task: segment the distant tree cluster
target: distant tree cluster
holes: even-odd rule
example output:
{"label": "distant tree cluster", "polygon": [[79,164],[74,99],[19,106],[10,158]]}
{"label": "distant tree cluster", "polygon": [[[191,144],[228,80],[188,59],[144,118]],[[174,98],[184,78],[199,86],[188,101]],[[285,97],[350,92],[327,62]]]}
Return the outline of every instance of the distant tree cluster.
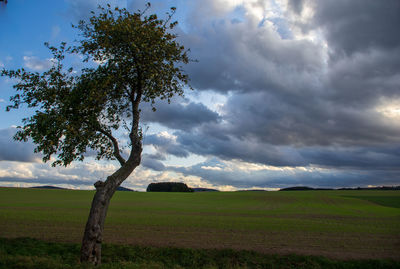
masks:
{"label": "distant tree cluster", "polygon": [[162,182],[160,183],[153,183],[149,184],[147,188],[147,192],[194,192],[194,190],[193,189],[188,187],[186,184],[177,182]]}

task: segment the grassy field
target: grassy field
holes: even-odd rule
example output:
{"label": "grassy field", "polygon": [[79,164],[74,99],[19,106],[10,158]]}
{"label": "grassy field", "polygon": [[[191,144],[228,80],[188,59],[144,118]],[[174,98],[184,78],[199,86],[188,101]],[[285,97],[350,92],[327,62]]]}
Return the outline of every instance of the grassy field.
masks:
{"label": "grassy field", "polygon": [[[266,254],[284,254],[319,255],[336,259],[400,259],[400,191],[377,191],[367,190],[365,191],[304,191],[282,192],[228,192],[188,193],[157,193],[117,192],[112,200],[106,222],[104,238],[106,243],[121,244],[130,244],[141,246],[189,248],[198,249],[219,249],[250,250]],[[81,238],[93,194],[93,191],[48,190],[32,189],[0,188],[0,237],[5,238],[30,237],[53,242],[79,243]]]}
{"label": "grassy field", "polygon": [[[205,249],[196,249],[165,247],[150,247],[103,244],[102,262],[101,268],[117,269],[124,268],[134,268],[139,269],[150,268],[155,269],[172,268],[176,269],[191,268],[199,268],[210,269],[217,268],[226,269],[253,268],[290,269],[308,268],[319,269],[353,269],[357,268],[364,269],[396,269],[400,267],[400,261],[390,260],[332,260],[324,257],[291,255],[277,255],[265,254],[249,251],[245,251]],[[28,238],[8,239],[0,238],[0,268],[10,269],[31,268],[49,269],[66,268],[94,269],[92,265],[79,263],[79,244],[47,242]]]}

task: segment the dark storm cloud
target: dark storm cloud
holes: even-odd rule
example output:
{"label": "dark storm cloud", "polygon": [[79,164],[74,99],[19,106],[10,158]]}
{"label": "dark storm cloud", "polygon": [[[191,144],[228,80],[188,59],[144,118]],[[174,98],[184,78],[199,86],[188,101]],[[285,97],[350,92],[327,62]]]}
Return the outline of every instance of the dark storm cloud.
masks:
{"label": "dark storm cloud", "polygon": [[333,47],[338,54],[343,53],[350,54],[366,50],[372,48],[377,48],[385,50],[390,50],[399,47],[400,39],[398,26],[400,25],[400,1],[396,0],[387,0],[383,1],[369,0],[354,0],[350,1],[344,0],[327,0],[323,1],[317,1],[314,19],[315,27],[322,27],[328,40],[329,46]]}
{"label": "dark storm cloud", "polygon": [[382,115],[374,111],[367,111],[352,107],[345,107],[314,96],[289,96],[284,100],[280,99],[273,95],[260,92],[252,94],[238,94],[229,99],[226,108],[226,114],[225,121],[229,124],[225,130],[239,138],[244,139],[251,137],[263,142],[276,145],[293,145],[298,146],[331,145],[354,146],[359,145],[380,144],[389,142],[400,143],[400,127],[388,122],[382,121]]}
{"label": "dark storm cloud", "polygon": [[[248,21],[233,24],[226,20],[215,21],[187,39],[200,62],[192,65],[189,69],[196,87],[202,89],[213,89],[220,92],[231,91],[231,96],[224,108],[223,124],[203,126],[196,135],[179,133],[178,140],[187,150],[200,154],[216,155],[226,159],[233,158],[276,165],[306,165],[313,164],[333,166],[386,166],[376,158],[366,158],[364,153],[379,151],[376,147],[382,146],[384,152],[400,143],[400,128],[394,119],[385,118],[375,109],[383,99],[398,98],[400,61],[399,41],[397,27],[400,14],[397,10],[400,2],[390,1],[381,5],[376,1],[325,1],[316,3],[315,15],[309,27],[322,28],[330,48],[335,48],[330,53],[330,62],[324,54],[322,45],[305,41],[285,40],[270,28],[255,26]],[[300,14],[306,1],[291,1],[291,7]],[[398,156],[384,153],[384,160],[392,165],[398,163]],[[283,154],[276,145],[287,147],[289,154]],[[217,139],[214,134],[222,134],[226,139]],[[326,15],[332,9],[338,16]],[[356,38],[361,33],[365,38]],[[361,13],[354,14],[355,9]]]}
{"label": "dark storm cloud", "polygon": [[0,129],[0,161],[9,161],[32,162],[36,162],[40,158],[40,154],[34,154],[34,145],[30,142],[24,142],[14,141],[13,137],[17,131],[16,128],[9,128],[5,129]]}
{"label": "dark storm cloud", "polygon": [[204,105],[200,103],[192,103],[194,102],[186,103],[178,103],[178,101],[174,99],[174,101],[169,104],[166,102],[157,102],[156,107],[157,111],[153,112],[150,106],[146,105],[142,110],[142,120],[145,122],[155,122],[160,123],[167,127],[174,129],[189,131],[191,129],[204,123],[218,122],[219,118],[219,114],[210,110]]}
{"label": "dark storm cloud", "polygon": [[340,109],[344,106],[351,106],[363,110],[377,103],[383,97],[391,99],[400,97],[399,85],[400,85],[399,73],[400,67],[400,43],[397,48],[384,50],[385,49],[372,49],[367,52],[360,52],[348,57],[342,57],[331,62],[329,71],[325,85],[329,94],[328,98]]}
{"label": "dark storm cloud", "polygon": [[255,140],[250,138],[240,140],[231,136],[229,139],[220,139],[199,133],[177,133],[178,137],[177,141],[184,150],[206,156],[216,156],[224,160],[238,159],[247,162],[258,163],[280,167],[289,166],[293,167],[304,166],[316,166],[330,168],[390,170],[396,170],[400,165],[400,143],[396,144],[388,144],[381,146],[370,147],[364,146],[363,147],[357,146],[348,147],[336,146],[305,146],[299,147],[283,145],[280,146]]}
{"label": "dark storm cloud", "polygon": [[193,85],[196,89],[210,89],[221,92],[236,91],[258,91],[262,90],[277,91],[293,91],[291,85],[296,81],[297,85],[314,79],[311,73],[319,70],[322,66],[321,57],[321,49],[311,42],[304,40],[283,40],[281,34],[275,31],[273,27],[259,26],[262,21],[256,23],[247,20],[239,23],[235,23],[229,20],[221,20],[219,21],[211,22],[199,30],[182,37],[184,44],[191,48],[191,57],[200,61],[190,64],[187,69]]}
{"label": "dark storm cloud", "polygon": [[317,147],[303,148],[299,150],[301,155],[304,159],[308,160],[310,164],[322,167],[371,170],[395,170],[400,172],[400,144],[393,144],[389,146],[375,147],[351,147],[347,148],[329,147],[330,148],[322,147]]}
{"label": "dark storm cloud", "polygon": [[177,141],[183,149],[196,154],[208,156],[216,156],[222,159],[228,160],[233,159],[239,159],[248,162],[262,163],[277,166],[291,166],[306,165],[306,161],[300,156],[296,150],[286,146],[278,147],[268,144],[260,143],[253,139],[245,139],[241,140],[231,136],[224,139],[220,139],[217,137],[212,137],[199,133],[177,133],[178,137]]}

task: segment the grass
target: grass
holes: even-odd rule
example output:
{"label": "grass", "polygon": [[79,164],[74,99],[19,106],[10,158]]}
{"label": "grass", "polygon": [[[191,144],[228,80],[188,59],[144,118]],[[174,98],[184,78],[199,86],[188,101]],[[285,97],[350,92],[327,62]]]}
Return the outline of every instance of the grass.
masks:
{"label": "grass", "polygon": [[353,195],[355,196],[350,196],[350,198],[356,198],[366,200],[376,204],[381,205],[387,207],[400,208],[400,195],[396,196],[385,196],[365,195]]}
{"label": "grass", "polygon": [[[129,245],[160,247],[172,247],[196,249],[229,249],[254,251],[265,254],[280,254],[319,255],[336,259],[399,259],[400,237],[400,218],[399,191],[356,190],[358,191],[304,191],[282,192],[246,192],[160,193],[117,192],[111,202],[106,222],[104,237],[106,243]],[[29,237],[47,241],[76,243],[80,242],[94,191],[80,191],[0,188],[0,237],[6,238]]]}
{"label": "grass", "polygon": [[[101,268],[347,268],[369,268],[373,269],[386,268],[400,268],[400,262],[392,260],[364,260],[336,261],[322,257],[312,256],[286,255],[268,255],[250,251],[185,249],[166,247],[162,248],[131,246],[126,246],[105,244],[103,248],[103,264]],[[44,269],[49,268],[93,268],[89,264],[79,264],[79,245],[69,243],[51,243],[29,238],[9,239],[0,238],[0,268],[39,268]]]}

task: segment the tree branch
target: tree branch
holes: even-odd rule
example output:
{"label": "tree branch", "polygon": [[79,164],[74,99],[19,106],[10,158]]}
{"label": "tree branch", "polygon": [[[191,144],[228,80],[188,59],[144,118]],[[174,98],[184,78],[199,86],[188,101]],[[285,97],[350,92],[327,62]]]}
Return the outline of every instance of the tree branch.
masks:
{"label": "tree branch", "polygon": [[103,134],[110,139],[114,147],[114,151],[113,154],[122,166],[126,163],[126,161],[121,155],[119,149],[118,141],[116,140],[112,134],[104,130],[99,127],[97,127],[96,130]]}

